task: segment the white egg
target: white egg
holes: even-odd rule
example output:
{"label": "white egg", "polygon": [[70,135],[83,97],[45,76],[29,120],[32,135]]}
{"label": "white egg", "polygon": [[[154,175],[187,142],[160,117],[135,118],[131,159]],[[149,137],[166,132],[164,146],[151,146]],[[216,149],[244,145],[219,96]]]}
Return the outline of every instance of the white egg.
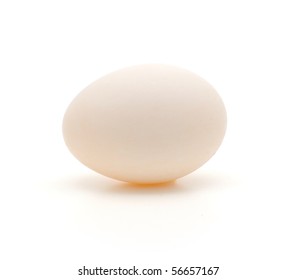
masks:
{"label": "white egg", "polygon": [[222,141],[226,128],[226,112],[223,102],[213,87],[204,80],[195,74],[186,70],[172,66],[152,64],[129,67],[109,74],[99,79],[87,87],[75,98],[66,111],[63,122],[63,133],[66,144],[75,157],[85,165],[103,175],[122,181],[147,184],[158,183],[174,180],[192,172],[204,164],[216,152]]}

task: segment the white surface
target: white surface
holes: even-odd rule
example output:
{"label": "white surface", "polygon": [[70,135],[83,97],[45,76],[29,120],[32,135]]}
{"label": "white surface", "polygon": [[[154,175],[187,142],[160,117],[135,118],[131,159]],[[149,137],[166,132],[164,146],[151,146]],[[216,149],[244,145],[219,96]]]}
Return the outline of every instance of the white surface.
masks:
{"label": "white surface", "polygon": [[[85,279],[76,275],[81,266],[123,267],[132,266],[169,269],[173,266],[220,266],[219,274],[213,279],[296,279],[296,185],[296,118],[296,76],[297,54],[296,29],[297,23],[295,1],[64,1],[41,1],[2,1],[0,5],[1,51],[0,63],[1,181],[0,207],[1,223],[1,279]],[[170,186],[158,189],[136,189],[102,177],[85,168],[73,158],[63,143],[61,128],[63,113],[73,97],[91,81],[115,69],[140,63],[170,63],[194,71],[214,85],[224,100],[228,113],[228,128],[225,140],[215,157],[198,171]],[[167,276],[140,279],[173,279]]]}
{"label": "white surface", "polygon": [[63,119],[63,135],[66,144],[74,156],[89,168],[101,174],[120,181],[142,184],[164,183],[172,181],[193,172],[207,162],[215,153],[222,142],[226,129],[226,111],[223,103],[216,91],[210,84],[196,74],[182,68],[161,64],[147,64],[127,67],[103,76],[92,83],[76,96],[67,109]]}

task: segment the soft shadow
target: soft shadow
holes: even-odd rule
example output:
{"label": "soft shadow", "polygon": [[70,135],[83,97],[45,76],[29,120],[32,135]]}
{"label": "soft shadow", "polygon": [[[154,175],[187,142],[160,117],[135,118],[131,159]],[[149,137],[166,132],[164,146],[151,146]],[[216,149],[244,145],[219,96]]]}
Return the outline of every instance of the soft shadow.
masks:
{"label": "soft shadow", "polygon": [[67,187],[78,191],[90,192],[98,194],[120,194],[124,195],[143,194],[160,194],[164,193],[168,194],[181,193],[195,192],[211,188],[222,188],[228,186],[233,181],[228,176],[216,173],[200,173],[196,172],[175,181],[159,184],[146,185],[142,184],[134,184],[117,181],[93,173],[68,179],[63,182],[63,186],[67,185]]}

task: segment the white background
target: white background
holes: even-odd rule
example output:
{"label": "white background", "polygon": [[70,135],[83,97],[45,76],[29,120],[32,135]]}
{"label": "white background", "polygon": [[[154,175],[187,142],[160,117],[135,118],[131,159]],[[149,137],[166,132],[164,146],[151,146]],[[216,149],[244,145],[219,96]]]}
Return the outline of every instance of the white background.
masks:
{"label": "white background", "polygon": [[[217,1],[170,1],[90,0],[15,1],[1,0],[0,9],[0,122],[1,126],[0,167],[1,262],[0,279],[11,279],[94,279],[76,275],[81,266],[114,268],[119,267],[160,268],[170,270],[171,266],[220,266],[218,276],[203,276],[208,279],[296,279],[297,243],[296,217],[297,211],[296,200],[297,134],[296,130],[297,18],[296,1],[283,0]],[[223,97],[228,113],[228,129],[224,142],[217,154],[199,170],[169,186],[158,188],[136,188],[101,176],[85,168],[69,153],[62,139],[61,124],[65,108],[81,90],[97,78],[119,68],[142,63],[161,63],[177,65],[196,72],[211,83]],[[197,279],[193,276],[172,276],[168,273],[160,277],[133,277],[139,279]],[[119,277],[105,276],[97,279],[122,279]]]}

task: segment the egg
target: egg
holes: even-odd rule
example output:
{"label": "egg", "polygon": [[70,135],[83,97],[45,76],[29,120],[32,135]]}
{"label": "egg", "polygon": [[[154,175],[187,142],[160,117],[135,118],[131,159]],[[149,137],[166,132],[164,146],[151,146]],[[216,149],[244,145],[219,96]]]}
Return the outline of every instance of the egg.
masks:
{"label": "egg", "polygon": [[142,184],[153,184],[171,181],[187,175],[200,167],[212,157],[219,147],[223,139],[226,128],[226,111],[223,103],[216,91],[210,84],[196,74],[181,68],[173,66],[154,64],[149,64],[130,67],[113,72],[95,81],[76,96],[66,111],[63,121],[63,133],[65,142],[72,154],[82,163],[91,169],[101,174],[120,181]]}

